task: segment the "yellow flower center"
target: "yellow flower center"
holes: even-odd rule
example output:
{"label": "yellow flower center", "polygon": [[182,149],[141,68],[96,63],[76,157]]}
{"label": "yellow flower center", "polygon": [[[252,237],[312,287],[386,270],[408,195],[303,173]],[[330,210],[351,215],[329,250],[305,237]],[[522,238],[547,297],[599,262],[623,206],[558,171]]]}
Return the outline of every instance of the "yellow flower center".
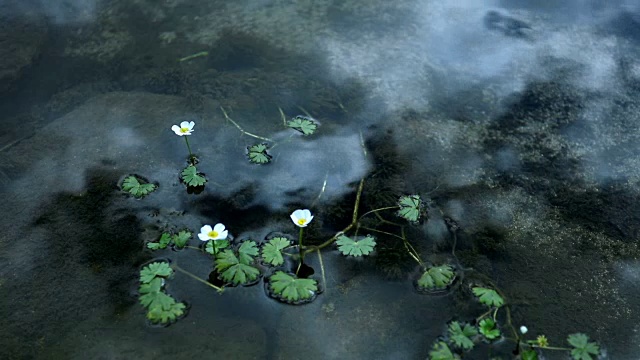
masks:
{"label": "yellow flower center", "polygon": [[214,238],[218,237],[219,233],[218,235],[218,232],[214,231],[212,231],[208,233],[208,236],[212,238]]}
{"label": "yellow flower center", "polygon": [[184,127],[183,127],[179,130],[183,133],[187,133],[189,130],[188,128]]}
{"label": "yellow flower center", "polygon": [[304,225],[306,223],[306,219],[298,219],[298,221],[297,221],[299,225]]}

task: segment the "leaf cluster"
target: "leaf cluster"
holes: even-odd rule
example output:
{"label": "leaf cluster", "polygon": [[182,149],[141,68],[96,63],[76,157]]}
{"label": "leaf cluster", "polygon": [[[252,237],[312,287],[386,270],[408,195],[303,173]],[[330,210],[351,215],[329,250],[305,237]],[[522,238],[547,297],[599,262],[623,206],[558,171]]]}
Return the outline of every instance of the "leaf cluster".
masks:
{"label": "leaf cluster", "polygon": [[451,343],[460,348],[464,350],[470,350],[474,347],[474,343],[472,337],[476,336],[478,332],[476,328],[470,324],[466,324],[462,325],[458,321],[454,321],[449,324],[448,331],[449,338]]}
{"label": "leaf cluster", "polygon": [[318,125],[310,118],[305,116],[298,115],[292,119],[287,122],[287,126],[302,133],[303,135],[307,136],[313,134],[316,130]]}
{"label": "leaf cluster", "polygon": [[176,234],[164,233],[161,236],[158,242],[151,242],[147,243],[147,247],[152,250],[165,249],[171,242],[178,248],[183,248],[192,237],[192,233],[187,230],[182,230]]}
{"label": "leaf cluster", "polygon": [[456,354],[452,353],[448,345],[443,341],[438,341],[433,345],[432,349],[429,353],[429,360],[456,360],[461,358]]}
{"label": "leaf cluster", "polygon": [[489,318],[484,318],[486,319],[481,320],[478,325],[479,331],[485,338],[489,340],[493,340],[501,336],[500,330],[497,327],[497,325],[493,319]]}
{"label": "leaf cluster", "polygon": [[225,250],[216,254],[216,270],[223,281],[235,285],[245,285],[258,279],[260,272],[256,267],[252,266],[254,259],[258,254],[258,248],[254,241],[248,240],[243,242],[236,252],[230,249]]}
{"label": "leaf cluster", "polygon": [[130,175],[123,180],[122,189],[137,198],[141,198],[147,195],[155,190],[157,186],[151,183],[142,183],[136,176]]}
{"label": "leaf cluster", "polygon": [[158,323],[167,324],[176,320],[185,313],[186,305],[177,301],[172,297],[164,292],[163,289],[165,278],[169,277],[173,272],[168,263],[164,262],[154,262],[144,267],[140,272],[140,280],[141,284],[139,288],[140,297],[139,298],[140,303],[147,309],[147,318],[154,323]]}
{"label": "leaf cluster", "polygon": [[230,244],[228,240],[224,239],[226,240],[215,240],[207,241],[205,247],[205,251],[210,254],[215,256],[217,254],[223,249],[227,248]]}
{"label": "leaf cluster", "polygon": [[188,165],[181,173],[181,177],[185,184],[192,187],[202,186],[208,181],[202,174],[198,173],[196,167],[193,165]]}
{"label": "leaf cluster", "polygon": [[369,255],[372,251],[373,253],[376,243],[373,236],[369,235],[365,237],[358,240],[353,239],[344,235],[340,235],[337,240],[338,249],[343,255],[350,256],[359,257],[365,255]]}
{"label": "leaf cluster", "polygon": [[269,279],[269,285],[270,289],[277,297],[286,302],[294,302],[311,299],[315,294],[318,289],[316,280],[306,278],[299,278],[294,275],[288,274],[282,271],[276,271]]}
{"label": "leaf cluster", "polygon": [[434,266],[430,267],[426,269],[421,276],[417,281],[418,289],[423,290],[431,291],[436,290],[443,290],[452,284],[455,279],[455,271],[451,265],[445,264],[446,265]]}

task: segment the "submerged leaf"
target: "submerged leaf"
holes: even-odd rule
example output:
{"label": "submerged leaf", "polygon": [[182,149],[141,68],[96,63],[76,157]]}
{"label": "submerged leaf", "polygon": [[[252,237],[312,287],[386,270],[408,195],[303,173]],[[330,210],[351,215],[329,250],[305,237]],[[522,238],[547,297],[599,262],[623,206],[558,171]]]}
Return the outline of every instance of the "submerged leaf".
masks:
{"label": "submerged leaf", "polygon": [[475,295],[479,297],[479,301],[487,306],[492,307],[492,306],[499,307],[504,304],[504,300],[495,290],[486,288],[478,287],[474,287],[472,290]]}
{"label": "submerged leaf", "polygon": [[248,147],[248,157],[250,161],[255,164],[265,164],[271,162],[272,156],[267,153],[267,143],[263,143]]}
{"label": "submerged leaf", "polygon": [[192,165],[189,165],[182,171],[181,176],[183,181],[189,186],[195,187],[199,186],[204,185],[207,181],[205,177],[198,173],[196,167]]}
{"label": "submerged leaf", "polygon": [[459,356],[457,354],[453,354],[446,343],[442,341],[438,341],[433,345],[432,349],[429,353],[429,360],[452,360],[459,359]]}
{"label": "submerged leaf", "polygon": [[308,299],[312,297],[318,289],[316,280],[312,279],[308,279],[298,278],[283,272],[284,271],[278,271],[269,278],[269,285],[273,293],[281,297],[283,300],[293,302],[295,301]]}
{"label": "submerged leaf", "polygon": [[140,272],[140,281],[143,283],[149,283],[156,277],[166,277],[170,276],[173,272],[173,271],[167,262],[154,262],[144,267]]}
{"label": "submerged leaf", "polygon": [[479,325],[479,329],[481,334],[485,336],[486,339],[492,340],[498,338],[500,335],[500,330],[496,327],[496,323],[492,320],[494,319],[487,318],[482,320],[481,320],[478,325]]}
{"label": "submerged leaf", "polygon": [[223,281],[237,285],[249,283],[257,279],[260,273],[258,269],[240,261],[232,250],[227,249],[221,252],[216,255],[216,270],[220,275]]}
{"label": "submerged leaf", "polygon": [[128,192],[135,197],[140,198],[154,191],[156,187],[156,185],[148,183],[140,183],[139,179],[132,175],[124,179],[122,186],[123,190]]}
{"label": "submerged leaf", "polygon": [[338,250],[344,255],[353,256],[357,257],[370,254],[374,249],[376,243],[373,237],[369,235],[356,241],[344,235],[340,235],[337,240]]}
{"label": "submerged leaf", "polygon": [[287,122],[287,126],[300,132],[304,135],[310,135],[315,132],[317,128],[317,124],[313,120],[308,117],[299,115],[295,117]]}
{"label": "submerged leaf", "polygon": [[465,350],[469,350],[473,348],[474,344],[470,337],[472,337],[478,334],[478,333],[475,327],[469,324],[465,324],[463,328],[460,323],[456,321],[450,322],[448,333],[449,331],[450,341],[457,346]]}
{"label": "submerged leaf", "polygon": [[449,265],[441,265],[439,266],[433,266],[428,268],[417,281],[418,288],[424,290],[443,290],[447,288],[452,283],[455,278],[455,273],[453,267]]}
{"label": "submerged leaf", "polygon": [[170,309],[175,302],[175,300],[170,296],[161,291],[151,292],[141,295],[139,298],[140,303],[151,311],[152,310],[157,309],[165,311]]}
{"label": "submerged leaf", "polygon": [[262,248],[262,257],[265,262],[270,264],[274,266],[278,266],[284,264],[284,259],[281,251],[291,245],[290,240],[284,237],[274,237],[264,244]]}
{"label": "submerged leaf", "polygon": [[398,205],[400,208],[397,213],[397,215],[411,222],[416,222],[419,220],[422,207],[422,201],[419,195],[410,195],[408,196],[401,196],[398,202]]}
{"label": "submerged leaf", "polygon": [[571,355],[574,360],[591,360],[594,358],[591,356],[597,357],[599,353],[599,346],[594,342],[590,342],[586,334],[580,333],[576,333],[568,336],[567,340],[573,348],[571,351]]}
{"label": "submerged leaf", "polygon": [[150,293],[159,292],[162,290],[163,281],[162,278],[157,277],[148,283],[144,283],[140,285],[139,289],[139,293],[142,294],[146,294]]}

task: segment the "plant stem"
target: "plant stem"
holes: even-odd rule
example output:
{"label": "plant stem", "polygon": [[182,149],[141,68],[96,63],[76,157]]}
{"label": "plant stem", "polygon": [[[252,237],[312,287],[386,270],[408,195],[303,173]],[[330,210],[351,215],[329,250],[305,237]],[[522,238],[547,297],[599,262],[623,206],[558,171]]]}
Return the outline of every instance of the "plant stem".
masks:
{"label": "plant stem", "polygon": [[305,253],[303,250],[303,246],[302,242],[303,238],[303,227],[300,227],[299,236],[299,244],[298,242],[299,247],[299,251],[300,261],[299,265],[296,271],[296,275],[298,275],[298,272],[301,266],[304,262],[304,257]]}
{"label": "plant stem", "polygon": [[188,140],[188,136],[185,135],[184,137],[189,153],[189,160],[191,161],[193,159],[193,155],[191,150],[190,147]]}
{"label": "plant stem", "polygon": [[222,292],[224,289],[215,285],[214,285],[199,277],[183,269],[177,265],[173,263],[172,268],[179,271],[204,284],[215,289],[219,292]]}

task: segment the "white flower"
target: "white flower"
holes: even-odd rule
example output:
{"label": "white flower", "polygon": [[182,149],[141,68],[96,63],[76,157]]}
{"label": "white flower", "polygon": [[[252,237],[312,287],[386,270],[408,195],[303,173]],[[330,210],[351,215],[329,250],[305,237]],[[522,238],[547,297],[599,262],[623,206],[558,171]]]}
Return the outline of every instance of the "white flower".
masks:
{"label": "white flower", "polygon": [[528,328],[525,326],[521,326],[520,329],[520,331],[523,335],[527,333],[528,332]]}
{"label": "white flower", "polygon": [[191,122],[184,121],[182,122],[181,122],[180,126],[174,124],[171,128],[175,133],[175,134],[180,136],[187,135],[191,135],[195,124],[192,120]]}
{"label": "white flower", "polygon": [[201,229],[198,235],[199,239],[203,241],[214,240],[222,240],[226,239],[228,235],[228,231],[226,230],[224,224],[218,223],[213,228],[209,225],[204,225]]}
{"label": "white flower", "polygon": [[305,227],[310,223],[313,218],[310,211],[307,209],[298,209],[293,212],[290,216],[295,225],[299,226],[300,227]]}

